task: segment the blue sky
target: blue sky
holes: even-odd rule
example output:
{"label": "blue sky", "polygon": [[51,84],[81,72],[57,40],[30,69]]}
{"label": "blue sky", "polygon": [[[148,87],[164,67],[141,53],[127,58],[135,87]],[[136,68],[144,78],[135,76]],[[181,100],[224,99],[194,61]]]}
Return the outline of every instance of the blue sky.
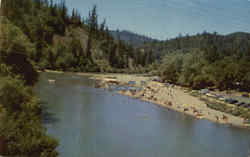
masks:
{"label": "blue sky", "polygon": [[100,20],[106,18],[108,26],[113,30],[119,29],[120,30],[128,30],[155,38],[160,39],[164,39],[176,37],[179,33],[186,34],[194,34],[205,31],[212,32],[216,31],[222,34],[226,34],[238,31],[250,32],[250,0],[66,0],[66,4],[70,9],[75,8],[84,16],[87,16],[89,11],[95,3],[98,7],[98,11]]}

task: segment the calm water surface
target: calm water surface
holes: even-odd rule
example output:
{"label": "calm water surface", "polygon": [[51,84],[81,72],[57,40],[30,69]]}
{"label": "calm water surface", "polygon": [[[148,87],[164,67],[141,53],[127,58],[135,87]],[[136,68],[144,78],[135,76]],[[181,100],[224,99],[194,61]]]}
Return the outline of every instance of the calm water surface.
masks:
{"label": "calm water surface", "polygon": [[[43,103],[43,107],[47,110],[45,123],[49,134],[60,140],[60,146],[58,149],[62,157],[247,157],[250,141],[250,131],[220,125],[204,120],[197,120],[191,117],[162,108],[152,104],[116,94],[102,89],[97,89],[93,88],[93,82],[86,77],[69,74],[60,74],[42,73],[38,84],[36,90]],[[49,84],[47,79],[56,79],[56,84]]]}

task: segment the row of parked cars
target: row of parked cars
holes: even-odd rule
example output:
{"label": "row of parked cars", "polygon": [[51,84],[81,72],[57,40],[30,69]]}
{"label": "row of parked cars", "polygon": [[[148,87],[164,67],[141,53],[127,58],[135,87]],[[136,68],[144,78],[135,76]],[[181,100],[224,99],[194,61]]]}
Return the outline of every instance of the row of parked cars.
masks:
{"label": "row of parked cars", "polygon": [[[250,110],[250,103],[246,102],[240,101],[236,99],[231,98],[227,98],[221,95],[218,95],[211,93],[210,92],[208,89],[202,89],[201,91],[200,89],[200,94],[206,95],[206,96],[215,98],[215,99],[226,102],[226,103],[233,104],[237,105],[238,107],[242,107],[249,108]],[[249,96],[243,96],[246,98]]]}
{"label": "row of parked cars", "polygon": [[224,100],[226,101],[225,102],[229,103],[230,104],[234,104],[238,106],[239,107],[245,107],[250,109],[250,103],[242,102],[235,99],[229,98]]}
{"label": "row of parked cars", "polygon": [[[250,95],[246,94],[243,94],[242,97],[247,98],[249,99],[249,102],[246,102],[240,101],[236,99],[231,98],[227,98],[221,95],[218,95],[211,93],[209,89],[201,89],[199,92],[200,94],[205,95],[209,97],[211,97],[221,101],[223,101],[230,104],[234,104],[238,106],[239,107],[243,107],[248,108],[250,109]],[[159,82],[164,82],[158,77],[154,77],[152,80],[152,81]],[[163,84],[167,87],[168,87],[171,85],[168,83]]]}

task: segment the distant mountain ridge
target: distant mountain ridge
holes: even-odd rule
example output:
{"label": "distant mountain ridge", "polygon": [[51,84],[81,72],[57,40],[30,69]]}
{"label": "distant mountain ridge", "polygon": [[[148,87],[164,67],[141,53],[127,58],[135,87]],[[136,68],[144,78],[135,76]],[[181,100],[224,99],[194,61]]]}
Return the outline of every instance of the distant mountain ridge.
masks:
{"label": "distant mountain ridge", "polygon": [[110,31],[110,34],[115,38],[113,39],[118,40],[118,37],[119,35],[121,40],[126,42],[126,43],[130,44],[134,47],[137,47],[142,45],[146,43],[157,41],[159,40],[157,40],[147,36],[138,34],[127,30],[124,30],[120,31]]}
{"label": "distant mountain ridge", "polygon": [[191,35],[182,36],[167,40],[163,41],[153,42],[149,42],[139,46],[140,47],[136,47],[145,51],[149,50],[153,50],[153,51],[158,57],[163,56],[169,53],[177,51],[188,52],[193,50],[191,49],[203,49],[207,47],[208,46],[213,46],[216,50],[221,52],[222,53],[243,52],[241,53],[248,52],[249,49],[250,51],[250,33],[244,32],[236,32],[225,35],[221,35],[216,33],[209,33],[205,32],[201,34]]}

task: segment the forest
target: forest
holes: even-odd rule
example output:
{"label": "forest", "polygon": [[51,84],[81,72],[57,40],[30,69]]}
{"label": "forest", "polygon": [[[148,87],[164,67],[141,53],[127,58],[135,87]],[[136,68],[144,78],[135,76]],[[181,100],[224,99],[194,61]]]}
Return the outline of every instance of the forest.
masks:
{"label": "forest", "polygon": [[[250,34],[246,33],[235,33],[227,35],[220,35],[216,33],[211,33],[203,32],[202,34],[181,36],[180,34],[177,38],[163,41],[153,40],[146,37],[129,37],[129,33],[125,33],[126,39],[121,39],[119,32],[114,35],[108,28],[105,20],[100,22],[98,19],[98,7],[94,6],[89,12],[89,17],[82,17],[79,12],[75,9],[69,12],[64,0],[57,3],[52,0],[2,0],[0,22],[0,77],[1,81],[0,86],[1,117],[0,138],[0,142],[4,141],[6,147],[2,155],[13,156],[19,155],[24,156],[38,156],[55,157],[59,155],[56,149],[59,144],[57,140],[47,135],[42,123],[42,113],[41,104],[32,89],[38,80],[39,75],[38,70],[42,71],[48,69],[61,71],[82,72],[108,72],[133,73],[159,75],[164,81],[196,89],[207,88],[216,88],[222,90],[235,89],[239,90],[250,91]],[[128,39],[135,44],[124,41]],[[136,40],[142,40],[137,43]]]}
{"label": "forest", "polygon": [[47,69],[68,71],[95,72],[139,72],[145,64],[145,58],[152,54],[139,53],[135,53],[135,49],[131,46],[120,40],[120,37],[116,40],[111,36],[105,20],[101,22],[98,21],[97,5],[89,12],[89,17],[82,17],[76,9],[73,9],[71,13],[69,13],[64,1],[57,3],[46,0],[25,0],[23,1],[13,0],[2,2],[3,13],[5,17],[21,30],[27,37],[32,46],[31,59],[39,69]]}
{"label": "forest", "polygon": [[250,91],[250,34],[239,32],[227,35],[220,35],[216,33],[212,33],[202,32],[204,33],[191,36],[188,35],[184,36],[180,35],[178,38],[157,42],[147,43],[139,48],[142,49],[154,51],[154,57],[155,65],[151,67],[150,71],[154,71],[163,78],[163,80],[180,85],[195,88],[193,89],[198,89],[210,87],[222,90],[236,89],[244,91]]}
{"label": "forest", "polygon": [[[224,90],[232,90],[250,91],[250,33],[241,32],[237,32],[225,35],[221,35],[216,32],[212,33],[207,32],[199,33],[195,35],[185,35],[179,34],[179,36],[175,38],[162,41],[152,39],[125,31],[117,32],[111,34],[116,37],[118,33],[123,41],[132,43],[136,53],[145,54],[150,54],[150,60],[142,64],[145,72],[149,72],[151,74],[161,76],[164,82],[170,82],[179,85],[189,87],[196,89],[208,88]],[[137,39],[141,42],[136,42],[132,39]]]}
{"label": "forest", "polygon": [[52,0],[2,0],[1,7],[0,26],[0,76],[1,80],[0,89],[1,115],[0,143],[4,143],[4,151],[0,151],[1,155],[12,156],[39,156],[54,157],[59,155],[56,149],[59,143],[56,139],[47,135],[43,123],[41,103],[33,91],[33,87],[38,80],[39,75],[38,70],[42,71],[46,69],[77,72],[124,72],[128,73],[143,72],[145,63],[145,58],[152,58],[144,53],[135,53],[135,48],[120,40],[119,36],[117,41],[111,36],[105,20],[99,23],[96,5],[89,13],[88,17],[82,17],[75,8],[70,14],[64,2],[56,3]]}
{"label": "forest", "polygon": [[56,2],[45,0],[25,0],[23,1],[13,0],[2,2],[2,13],[11,23],[19,28],[23,32],[27,39],[27,46],[29,46],[29,56],[34,65],[34,67],[41,70],[46,69],[80,72],[109,72],[142,73],[150,72],[161,76],[163,80],[184,86],[200,89],[200,88],[211,87],[218,88],[222,90],[231,89],[249,90],[250,72],[249,67],[250,61],[250,34],[241,32],[234,33],[227,35],[221,35],[215,32],[213,33],[204,32],[200,34],[192,35],[180,35],[176,38],[163,41],[154,40],[149,38],[124,31],[118,32],[110,31],[105,20],[99,23],[98,18],[97,5],[90,11],[88,17],[82,17],[79,12],[75,9],[69,12],[64,1]]}
{"label": "forest", "polygon": [[59,144],[57,140],[52,137],[48,136],[42,122],[43,121],[41,104],[33,89],[34,84],[38,81],[38,73],[34,63],[31,59],[32,50],[31,45],[28,39],[18,27],[10,23],[6,18],[0,17],[1,26],[0,29],[0,80],[0,103],[1,101],[0,110],[0,142],[5,146],[1,149],[0,147],[0,154],[6,156],[21,156],[25,157],[32,156],[43,156],[54,157],[59,155],[56,149]]}

